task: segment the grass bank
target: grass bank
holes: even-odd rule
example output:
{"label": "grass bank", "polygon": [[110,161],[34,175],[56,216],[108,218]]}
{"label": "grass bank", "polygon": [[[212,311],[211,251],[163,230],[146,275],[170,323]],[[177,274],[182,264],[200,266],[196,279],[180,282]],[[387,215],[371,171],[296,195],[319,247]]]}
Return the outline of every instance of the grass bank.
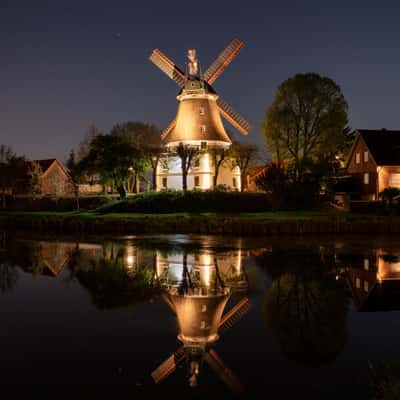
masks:
{"label": "grass bank", "polygon": [[0,213],[0,229],[23,229],[37,231],[105,233],[139,234],[144,233],[150,234],[173,233],[222,234],[245,235],[307,234],[330,233],[351,233],[382,234],[400,233],[400,217],[383,217],[341,213],[332,211],[328,212],[298,211],[283,212],[237,213],[233,214],[221,213],[173,213],[169,214],[121,213],[101,213],[94,211],[73,212],[12,212]]}

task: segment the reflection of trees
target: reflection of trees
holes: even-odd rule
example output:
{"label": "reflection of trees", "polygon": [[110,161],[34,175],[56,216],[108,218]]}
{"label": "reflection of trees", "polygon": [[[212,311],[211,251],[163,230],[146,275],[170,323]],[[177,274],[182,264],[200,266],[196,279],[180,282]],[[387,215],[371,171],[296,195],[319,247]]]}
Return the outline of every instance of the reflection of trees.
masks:
{"label": "reflection of trees", "polygon": [[158,291],[154,281],[154,272],[152,268],[146,266],[138,267],[133,271],[128,271],[123,263],[113,260],[108,260],[103,258],[93,262],[91,267],[86,269],[76,269],[75,276],[82,286],[88,290],[92,298],[93,303],[100,309],[105,309],[131,305],[141,301],[149,300]]}
{"label": "reflection of trees", "polygon": [[281,351],[286,357],[300,364],[310,366],[317,366],[332,362],[342,350],[346,341],[346,316],[349,300],[348,294],[342,284],[336,280],[331,268],[333,264],[333,256],[319,250],[310,249],[304,253],[277,252],[262,256],[262,261],[273,279],[272,283],[266,295],[263,311],[267,324],[275,335]]}
{"label": "reflection of trees", "polygon": [[18,278],[18,271],[16,267],[12,265],[7,262],[3,262],[5,263],[0,263],[0,292],[2,293],[6,293],[7,291],[11,291],[15,286],[17,282]]}

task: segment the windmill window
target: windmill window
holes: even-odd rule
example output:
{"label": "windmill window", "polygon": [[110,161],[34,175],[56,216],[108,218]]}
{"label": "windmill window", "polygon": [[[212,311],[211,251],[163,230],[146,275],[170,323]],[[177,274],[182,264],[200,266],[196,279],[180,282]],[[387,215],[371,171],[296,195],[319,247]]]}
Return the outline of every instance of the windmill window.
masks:
{"label": "windmill window", "polygon": [[201,149],[203,150],[207,149],[207,142],[201,142]]}
{"label": "windmill window", "polygon": [[162,186],[163,188],[167,188],[167,179],[165,176],[162,180]]}
{"label": "windmill window", "polygon": [[201,327],[200,325],[201,329],[205,329],[206,327],[206,321],[201,321]]}
{"label": "windmill window", "polygon": [[355,155],[355,162],[356,164],[360,164],[361,160],[361,155],[358,151]]}
{"label": "windmill window", "polygon": [[194,179],[194,185],[195,187],[199,187],[200,185],[200,180],[199,176],[195,176]]}
{"label": "windmill window", "polygon": [[207,305],[203,304],[201,308],[201,312],[206,312],[207,310]]}
{"label": "windmill window", "polygon": [[363,176],[363,180],[365,185],[368,185],[369,183],[369,173],[364,173]]}
{"label": "windmill window", "polygon": [[364,151],[363,156],[363,160],[364,162],[368,162],[369,158],[369,154],[368,151]]}
{"label": "windmill window", "polygon": [[236,188],[237,186],[237,182],[236,177],[233,177],[233,187]]}
{"label": "windmill window", "polygon": [[203,116],[205,115],[205,111],[204,107],[199,107],[199,113],[202,117]]}
{"label": "windmill window", "polygon": [[203,134],[207,133],[206,132],[206,126],[205,125],[201,125],[200,128],[200,132]]}

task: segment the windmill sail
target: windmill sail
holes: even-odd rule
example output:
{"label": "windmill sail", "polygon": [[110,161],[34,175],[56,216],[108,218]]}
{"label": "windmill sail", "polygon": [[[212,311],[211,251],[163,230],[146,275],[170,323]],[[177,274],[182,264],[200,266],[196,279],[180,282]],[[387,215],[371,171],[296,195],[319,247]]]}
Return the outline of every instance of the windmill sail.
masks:
{"label": "windmill sail", "polygon": [[248,311],[250,307],[250,303],[247,297],[240,301],[229,311],[225,314],[221,320],[219,328],[219,333],[222,334],[225,332],[240,320]]}
{"label": "windmill sail", "polygon": [[232,61],[236,57],[239,52],[244,46],[244,42],[237,39],[233,39],[223,51],[219,55],[216,59],[207,70],[204,74],[204,78],[211,86],[215,81]]}
{"label": "windmill sail", "polygon": [[233,393],[238,394],[242,393],[244,391],[244,387],[232,370],[225,366],[222,360],[213,349],[211,349],[205,353],[204,358],[205,360],[210,366],[218,376],[227,386]]}
{"label": "windmill sail", "polygon": [[155,65],[169,77],[173,80],[181,87],[183,87],[185,82],[185,75],[182,70],[181,70],[164,54],[158,49],[154,49],[152,53],[149,58]]}
{"label": "windmill sail", "polygon": [[155,383],[157,384],[167,378],[185,358],[184,347],[182,346],[173,354],[164,361],[157,369],[153,371],[151,375]]}
{"label": "windmill sail", "polygon": [[248,121],[247,121],[230,106],[220,97],[217,98],[217,103],[219,110],[224,118],[233,126],[237,129],[243,134],[247,136],[251,126]]}
{"label": "windmill sail", "polygon": [[176,123],[176,119],[175,117],[163,132],[161,136],[161,139],[164,140],[172,130],[175,127]]}

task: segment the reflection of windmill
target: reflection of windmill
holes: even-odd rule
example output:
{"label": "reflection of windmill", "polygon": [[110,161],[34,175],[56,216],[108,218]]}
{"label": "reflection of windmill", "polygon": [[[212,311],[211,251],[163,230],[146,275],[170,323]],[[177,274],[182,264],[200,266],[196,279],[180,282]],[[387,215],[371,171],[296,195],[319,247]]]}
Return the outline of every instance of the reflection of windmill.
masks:
{"label": "reflection of windmill", "polygon": [[[231,145],[231,141],[225,130],[221,120],[221,115],[234,127],[239,130],[242,134],[247,135],[251,125],[220,97],[211,86],[237,55],[244,46],[242,41],[234,38],[203,74],[196,56],[196,51],[192,48],[188,53],[189,62],[185,74],[180,68],[158,49],[154,49],[149,59],[182,89],[177,97],[179,104],[177,115],[164,131],[161,137],[166,148],[172,148],[180,143],[192,146],[196,146],[204,150],[210,147],[226,149]],[[192,184],[206,190],[210,187],[212,174],[210,161],[208,156],[203,156],[199,162],[197,185],[195,178]],[[237,171],[232,172],[228,167],[225,176],[219,183],[240,187],[240,183],[227,178],[229,176],[237,179]],[[159,170],[158,177],[165,179],[176,175],[179,170],[173,170],[173,164],[165,167],[169,163],[164,161],[164,169],[172,169],[169,173]]]}
{"label": "reflection of windmill", "polygon": [[223,315],[223,311],[230,296],[230,290],[222,285],[209,287],[195,286],[186,269],[184,269],[184,276],[180,287],[171,287],[163,298],[175,313],[177,317],[179,328],[178,338],[183,344],[180,348],[164,361],[151,375],[156,384],[160,383],[176,370],[177,366],[186,361],[188,369],[190,386],[196,386],[202,363],[206,362],[224,383],[234,392],[243,392],[243,386],[231,370],[225,366],[222,360],[211,347],[219,338],[219,336],[239,321],[248,310],[250,305],[247,297],[239,301],[230,311]]}

